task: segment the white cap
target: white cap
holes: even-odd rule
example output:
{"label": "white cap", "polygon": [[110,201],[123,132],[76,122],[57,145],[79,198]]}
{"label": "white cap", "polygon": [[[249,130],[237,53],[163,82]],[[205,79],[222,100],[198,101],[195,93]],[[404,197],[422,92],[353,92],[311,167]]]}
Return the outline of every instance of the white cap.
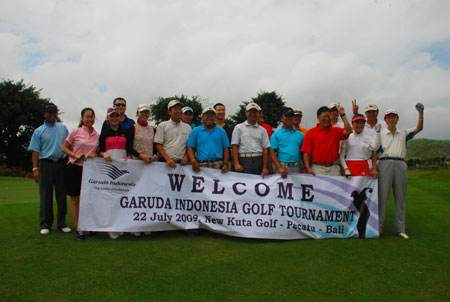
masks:
{"label": "white cap", "polygon": [[246,107],[246,111],[248,111],[252,109],[256,109],[257,111],[261,111],[261,109],[259,105],[253,102],[249,103],[248,103]]}
{"label": "white cap", "polygon": [[212,112],[215,114],[216,114],[216,112],[214,108],[212,107],[208,107],[204,108],[202,112],[202,117],[205,113]]}
{"label": "white cap", "polygon": [[398,116],[398,113],[396,109],[388,109],[385,113],[384,115],[385,117],[390,114],[393,114]]}
{"label": "white cap", "polygon": [[328,108],[331,109],[335,107],[337,108],[337,104],[335,103],[333,103],[329,105]]}
{"label": "white cap", "polygon": [[151,111],[150,106],[146,104],[142,104],[138,106],[137,111],[138,112],[147,111]]}
{"label": "white cap", "polygon": [[369,103],[371,104],[367,104],[365,107],[365,112],[373,110],[376,111],[378,111],[378,108],[376,104],[375,104]]}
{"label": "white cap", "polygon": [[180,101],[176,100],[171,100],[168,104],[168,110],[169,110],[173,107],[179,104],[180,105],[182,106],[182,103]]}

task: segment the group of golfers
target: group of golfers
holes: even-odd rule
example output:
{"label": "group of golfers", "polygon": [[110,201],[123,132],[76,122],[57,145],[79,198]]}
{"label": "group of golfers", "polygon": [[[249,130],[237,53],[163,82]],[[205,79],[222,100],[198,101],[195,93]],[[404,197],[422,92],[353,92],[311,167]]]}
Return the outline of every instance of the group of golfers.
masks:
{"label": "group of golfers", "polygon": [[[246,104],[246,120],[234,127],[225,123],[226,107],[221,103],[204,108],[201,114],[201,126],[196,126],[194,122],[194,110],[177,100],[171,100],[167,107],[170,119],[161,123],[155,128],[148,123],[151,112],[148,104],[139,105],[136,110],[137,122],[126,116],[127,101],[120,97],[113,100],[113,107],[107,109],[107,117],[102,126],[100,134],[94,129],[95,113],[92,108],[84,108],[81,112],[81,120],[78,128],[69,133],[67,127],[58,121],[58,107],[51,103],[44,107],[44,123],[34,131],[29,148],[32,153],[33,178],[39,184],[40,198],[40,233],[45,235],[50,233],[53,222],[53,187],[57,203],[57,228],[64,233],[72,232],[66,223],[67,202],[66,195],[70,196],[70,212],[76,227],[76,238],[83,241],[85,234],[78,227],[79,208],[83,162],[88,158],[100,156],[107,161],[124,158],[142,160],[148,164],[157,161],[164,162],[171,168],[189,164],[196,173],[204,167],[220,169],[223,174],[232,171],[264,176],[278,172],[283,179],[292,173],[304,173],[329,176],[357,176],[378,177],[379,232],[382,233],[387,201],[392,187],[395,201],[395,214],[394,233],[405,239],[409,238],[405,231],[405,218],[406,176],[407,166],[404,160],[406,152],[406,142],[423,129],[423,103],[416,103],[415,108],[418,112],[418,121],[415,128],[403,130],[397,129],[399,117],[397,110],[391,108],[385,112],[383,121],[378,119],[379,110],[376,104],[366,104],[364,115],[359,113],[356,99],[352,101],[353,116],[349,119],[340,103],[320,107],[317,111],[317,125],[308,130],[300,126],[303,114],[300,109],[282,108],[281,117],[282,126],[274,132],[271,126],[263,121],[263,113],[259,105],[253,102]],[[118,232],[109,232],[110,238],[116,239],[124,233]],[[142,233],[131,233],[138,237]]]}

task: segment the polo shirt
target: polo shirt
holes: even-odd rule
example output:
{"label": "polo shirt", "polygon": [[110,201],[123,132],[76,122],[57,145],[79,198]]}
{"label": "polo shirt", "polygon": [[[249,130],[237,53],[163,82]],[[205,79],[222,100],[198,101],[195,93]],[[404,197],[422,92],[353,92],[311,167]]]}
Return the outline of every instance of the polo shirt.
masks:
{"label": "polo shirt", "polygon": [[300,161],[300,150],[302,146],[304,139],[304,134],[295,129],[294,126],[290,131],[282,127],[273,134],[270,140],[271,147],[270,148],[277,151],[277,157],[280,162],[296,163]]}
{"label": "polo shirt", "polygon": [[231,145],[238,145],[238,153],[256,153],[263,152],[263,150],[270,147],[270,143],[267,131],[263,128],[257,123],[255,125],[251,125],[246,121],[237,125],[234,129],[231,142]]}
{"label": "polo shirt", "polygon": [[134,156],[139,157],[140,154],[133,148],[134,131],[121,128],[120,124],[116,132],[111,128],[105,128],[101,133],[99,139],[99,152],[106,152],[110,153],[109,150],[120,150],[123,152],[114,152],[119,156],[133,155]]}
{"label": "polo shirt", "polygon": [[168,156],[173,160],[181,160],[185,156],[186,152],[186,144],[192,129],[189,125],[181,121],[177,123],[170,119],[161,123],[157,126],[156,132],[154,138],[154,143],[161,144]]}
{"label": "polo shirt", "polygon": [[[120,127],[126,130],[130,129],[135,123],[135,121],[129,118],[125,115],[125,119],[124,120],[119,122]],[[108,129],[110,128],[109,122],[106,120],[105,120],[102,126],[101,133],[105,127]]]}
{"label": "polo shirt", "polygon": [[346,139],[344,136],[344,128],[337,127],[331,126],[326,130],[321,128],[319,124],[317,124],[316,127],[310,129],[307,133],[302,147],[301,152],[307,153],[312,155],[312,162],[322,164],[330,164],[335,162],[338,160],[339,156],[340,141]]}
{"label": "polo shirt", "polygon": [[[376,135],[375,125],[374,127],[372,127],[366,122],[365,126],[364,131],[365,132],[369,135],[374,138]],[[381,131],[385,130],[387,126],[384,120],[380,121],[376,121],[381,125],[380,131]]]}
{"label": "polo shirt", "polygon": [[407,129],[402,131],[397,129],[394,135],[386,128],[386,129],[380,132],[380,144],[381,142],[380,158],[387,157],[393,157],[404,158],[406,154],[406,141],[415,137],[414,128]]}
{"label": "polo shirt", "polygon": [[[83,125],[81,127],[73,130],[65,140],[72,146],[72,151],[77,154],[82,154],[86,156],[91,153],[96,153],[99,147],[99,135],[95,129],[93,129],[92,133],[89,133],[89,128]],[[68,162],[76,165],[83,166],[83,160],[75,164],[76,158],[70,157]]]}
{"label": "polo shirt", "polygon": [[351,133],[347,140],[343,142],[341,150],[341,155],[345,157],[346,160],[368,160],[371,156],[372,151],[377,151],[379,147],[374,137],[373,138],[363,130],[360,134]]}
{"label": "polo shirt", "polygon": [[230,147],[229,141],[225,130],[215,125],[211,131],[206,130],[203,125],[201,125],[193,129],[189,137],[187,144],[187,146],[195,149],[197,153],[197,160],[223,159],[223,149]]}
{"label": "polo shirt", "polygon": [[60,123],[56,122],[52,125],[44,121],[44,124],[37,128],[34,132],[31,139],[29,147],[29,151],[39,153],[39,159],[61,159],[66,157],[66,154],[61,151],[61,148],[68,134],[68,130],[66,126]]}

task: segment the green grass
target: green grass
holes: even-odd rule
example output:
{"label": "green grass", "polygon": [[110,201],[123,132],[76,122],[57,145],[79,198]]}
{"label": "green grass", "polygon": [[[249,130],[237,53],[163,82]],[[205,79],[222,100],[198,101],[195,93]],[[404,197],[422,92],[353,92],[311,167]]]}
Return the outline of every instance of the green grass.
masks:
{"label": "green grass", "polygon": [[[39,235],[38,218],[39,206],[37,185],[28,179],[0,177],[0,285],[0,301],[243,301],[450,301],[449,234],[450,170],[434,171],[412,171],[409,175],[407,205],[407,233],[412,237],[408,241],[392,235],[393,201],[389,203],[384,236],[380,239],[361,240],[357,239],[276,241],[244,239],[210,234],[195,235],[176,232],[159,232],[147,237],[136,238],[126,235],[114,241],[101,234],[81,242],[75,240],[74,235],[54,231],[48,236]],[[73,227],[68,213],[69,226]]]}

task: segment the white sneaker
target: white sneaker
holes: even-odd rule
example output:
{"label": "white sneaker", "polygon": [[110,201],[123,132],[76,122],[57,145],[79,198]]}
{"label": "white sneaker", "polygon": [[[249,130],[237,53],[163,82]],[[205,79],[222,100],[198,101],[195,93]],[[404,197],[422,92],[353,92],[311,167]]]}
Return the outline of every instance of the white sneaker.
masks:
{"label": "white sneaker", "polygon": [[141,232],[132,232],[130,233],[136,237],[140,237],[141,236]]}
{"label": "white sneaker", "polygon": [[114,240],[120,237],[121,234],[118,232],[108,232],[110,238]]}
{"label": "white sneaker", "polygon": [[44,235],[48,235],[50,232],[50,230],[45,228],[40,230],[40,234]]}
{"label": "white sneaker", "polygon": [[67,227],[61,228],[60,227],[60,231],[64,232],[65,233],[70,233],[71,231],[71,229],[70,228],[66,226]]}
{"label": "white sneaker", "polygon": [[409,237],[406,233],[402,232],[401,232],[397,234],[398,236],[404,239],[409,239]]}

